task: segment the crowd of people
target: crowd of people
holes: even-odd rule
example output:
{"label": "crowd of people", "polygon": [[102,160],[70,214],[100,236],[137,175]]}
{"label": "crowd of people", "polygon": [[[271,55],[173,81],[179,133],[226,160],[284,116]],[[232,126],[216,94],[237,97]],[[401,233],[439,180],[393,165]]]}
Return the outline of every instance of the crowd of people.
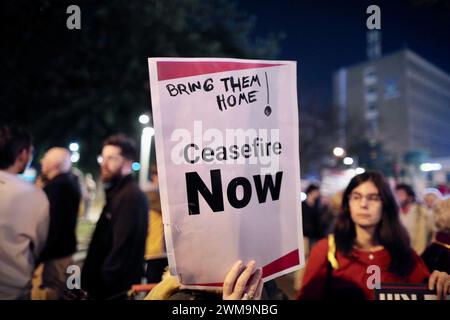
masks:
{"label": "crowd of people", "polygon": [[[306,265],[297,281],[298,299],[374,299],[374,291],[367,286],[368,277],[367,268],[372,265],[379,266],[381,273],[380,283],[426,283],[441,299],[450,292],[450,198],[445,198],[435,189],[426,189],[422,203],[418,201],[413,188],[406,184],[398,184],[394,189],[380,173],[369,171],[355,176],[344,191],[338,193],[325,205],[321,202],[320,187],[312,184],[306,190],[306,199],[302,205]],[[151,168],[151,186],[142,191],[132,177],[132,164],[137,158],[135,143],[124,135],[112,135],[103,142],[100,167],[100,178],[105,189],[105,203],[91,239],[87,255],[82,265],[80,294],[71,296],[86,299],[125,299],[131,287],[143,281],[157,285],[148,294],[147,299],[268,299],[285,297],[272,281],[263,283],[262,270],[255,267],[255,261],[236,261],[224,279],[223,289],[218,291],[185,290],[175,277],[167,275],[167,261],[156,165]],[[0,299],[67,299],[67,268],[74,264],[73,256],[77,249],[76,227],[81,203],[88,209],[93,196],[86,198],[77,176],[73,174],[69,150],[58,147],[49,148],[41,160],[41,172],[34,186],[20,179],[17,174],[23,173],[32,160],[33,144],[31,135],[23,128],[3,125],[0,129]]]}

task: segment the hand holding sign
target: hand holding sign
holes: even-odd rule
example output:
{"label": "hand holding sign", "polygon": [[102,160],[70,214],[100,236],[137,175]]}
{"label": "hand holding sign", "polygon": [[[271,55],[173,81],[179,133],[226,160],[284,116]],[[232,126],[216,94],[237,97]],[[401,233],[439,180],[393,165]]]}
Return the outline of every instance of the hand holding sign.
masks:
{"label": "hand holding sign", "polygon": [[446,272],[442,272],[435,270],[431,275],[429,279],[429,289],[432,290],[436,289],[437,295],[438,300],[445,299],[446,295],[450,293],[450,276]]}
{"label": "hand holding sign", "polygon": [[235,263],[225,279],[223,287],[223,300],[258,300],[261,298],[263,283],[261,278],[262,274],[262,270],[258,269],[253,273],[255,266],[255,261],[250,261],[244,269],[242,261],[239,261]]}

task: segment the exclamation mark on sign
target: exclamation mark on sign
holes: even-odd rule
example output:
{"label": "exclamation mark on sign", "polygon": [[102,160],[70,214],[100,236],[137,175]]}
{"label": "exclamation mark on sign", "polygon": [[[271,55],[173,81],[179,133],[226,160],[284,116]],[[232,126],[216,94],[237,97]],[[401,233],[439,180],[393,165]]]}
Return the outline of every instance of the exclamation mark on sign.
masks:
{"label": "exclamation mark on sign", "polygon": [[268,81],[267,72],[265,72],[266,83],[267,93],[267,105],[264,110],[264,114],[267,116],[269,116],[270,115],[272,111],[270,106],[269,103],[269,86]]}

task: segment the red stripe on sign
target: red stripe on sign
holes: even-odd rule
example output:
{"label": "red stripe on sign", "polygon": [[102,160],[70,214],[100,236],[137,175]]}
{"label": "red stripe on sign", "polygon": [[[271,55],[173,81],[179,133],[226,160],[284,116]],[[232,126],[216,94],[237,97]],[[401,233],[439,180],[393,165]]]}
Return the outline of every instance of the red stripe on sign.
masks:
{"label": "red stripe on sign", "polygon": [[[276,273],[294,266],[299,264],[300,260],[299,257],[299,253],[298,249],[297,249],[285,255],[263,267],[263,277],[267,277]],[[191,286],[204,286],[219,287],[223,285],[223,283],[198,283],[196,284],[185,284]]]}
{"label": "red stripe on sign", "polygon": [[299,257],[299,253],[298,249],[295,250],[285,255],[278,259],[263,267],[263,277],[267,277],[272,275],[276,273],[294,266],[299,264],[300,260]]}
{"label": "red stripe on sign", "polygon": [[196,284],[187,284],[185,285],[192,286],[200,286],[221,287],[223,286],[223,283],[200,283]]}
{"label": "red stripe on sign", "polygon": [[189,61],[158,61],[157,64],[158,80],[161,81],[192,76],[237,70],[260,68],[278,66],[283,65],[281,64],[247,63],[241,62],[231,62],[209,61],[199,61],[193,62]]}

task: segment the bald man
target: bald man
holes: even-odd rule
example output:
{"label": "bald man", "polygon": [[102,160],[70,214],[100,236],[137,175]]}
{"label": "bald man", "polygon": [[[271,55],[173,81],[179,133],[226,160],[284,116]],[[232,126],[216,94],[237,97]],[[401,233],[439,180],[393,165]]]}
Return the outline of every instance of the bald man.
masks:
{"label": "bald man", "polygon": [[70,152],[64,148],[50,148],[41,160],[41,175],[44,182],[44,191],[48,198],[50,206],[50,222],[48,236],[46,244],[42,253],[40,259],[43,264],[42,282],[40,287],[45,289],[46,293],[43,298],[52,299],[59,299],[66,287],[67,267],[72,264],[72,256],[76,251],[77,242],[75,233],[77,218],[81,195],[79,182],[76,176],[71,173],[71,169]]}
{"label": "bald man", "polygon": [[41,160],[41,173],[47,180],[51,180],[57,175],[66,173],[70,172],[71,166],[70,153],[68,149],[57,147],[49,149]]}

